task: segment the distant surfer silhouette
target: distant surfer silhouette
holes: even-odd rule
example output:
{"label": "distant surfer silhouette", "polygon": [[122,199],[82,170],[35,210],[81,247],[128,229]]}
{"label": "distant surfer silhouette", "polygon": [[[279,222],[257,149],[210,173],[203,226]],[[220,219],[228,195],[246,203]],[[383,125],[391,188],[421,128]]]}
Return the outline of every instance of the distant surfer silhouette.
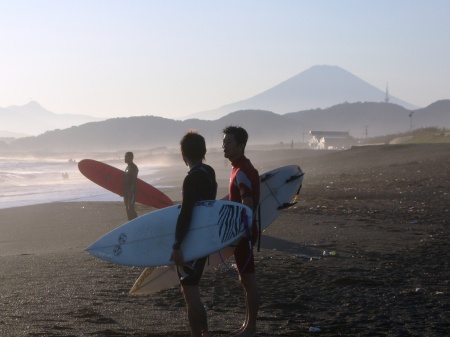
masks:
{"label": "distant surfer silhouette", "polygon": [[134,156],[132,152],[126,152],[124,161],[128,164],[125,170],[125,178],[123,190],[123,196],[128,218],[130,220],[137,218],[137,213],[135,209],[136,189],[136,185],[138,173],[138,169],[137,165],[133,162]]}

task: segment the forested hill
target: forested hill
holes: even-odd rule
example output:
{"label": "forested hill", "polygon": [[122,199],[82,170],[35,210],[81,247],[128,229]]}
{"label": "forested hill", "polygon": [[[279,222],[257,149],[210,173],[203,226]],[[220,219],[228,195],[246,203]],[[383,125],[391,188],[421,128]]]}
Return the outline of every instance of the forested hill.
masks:
{"label": "forested hill", "polygon": [[178,147],[179,141],[185,132],[192,129],[199,131],[206,139],[209,147],[221,146],[222,130],[227,125],[240,125],[246,128],[251,136],[251,143],[270,143],[282,141],[291,141],[294,137],[298,138],[298,122],[292,123],[291,119],[266,111],[239,111],[215,121],[206,121],[194,119],[183,121],[178,121],[152,116],[121,118],[110,119],[105,121],[88,123],[83,125],[62,130],[49,131],[39,136],[19,139],[8,146],[10,150],[45,151],[112,151],[126,149],[145,149],[159,147]]}
{"label": "forested hill", "polygon": [[98,122],[92,122],[66,129],[50,131],[38,136],[17,139],[9,144],[0,142],[0,150],[5,151],[112,151],[130,149],[148,149],[158,147],[178,147],[179,140],[186,131],[192,129],[198,130],[205,137],[208,147],[221,147],[222,128],[228,125],[238,125],[246,128],[250,136],[249,144],[268,144],[306,141],[309,130],[334,131],[348,131],[354,138],[363,138],[367,130],[367,137],[372,137],[408,131],[412,128],[435,127],[450,128],[450,99],[433,103],[429,107],[414,111],[410,111],[398,105],[387,103],[345,103],[326,109],[317,109],[282,115],[262,110],[249,110],[237,111],[219,119],[211,121],[195,119],[180,121],[151,116],[116,118]]}

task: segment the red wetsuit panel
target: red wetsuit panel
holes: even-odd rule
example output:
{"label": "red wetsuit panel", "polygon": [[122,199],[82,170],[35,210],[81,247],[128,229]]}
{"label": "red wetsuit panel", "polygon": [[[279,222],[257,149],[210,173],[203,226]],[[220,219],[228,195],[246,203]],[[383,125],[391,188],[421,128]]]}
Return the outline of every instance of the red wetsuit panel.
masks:
{"label": "red wetsuit panel", "polygon": [[[232,163],[232,169],[229,187],[229,200],[242,203],[243,198],[251,197],[253,201],[253,212],[255,213],[259,203],[260,189],[260,181],[258,172],[247,157],[242,156]],[[246,236],[240,240],[235,250],[234,254],[239,273],[254,273],[255,269],[253,251],[250,247],[248,238]],[[254,220],[251,230],[251,238],[252,246],[255,244],[258,236],[258,230]]]}

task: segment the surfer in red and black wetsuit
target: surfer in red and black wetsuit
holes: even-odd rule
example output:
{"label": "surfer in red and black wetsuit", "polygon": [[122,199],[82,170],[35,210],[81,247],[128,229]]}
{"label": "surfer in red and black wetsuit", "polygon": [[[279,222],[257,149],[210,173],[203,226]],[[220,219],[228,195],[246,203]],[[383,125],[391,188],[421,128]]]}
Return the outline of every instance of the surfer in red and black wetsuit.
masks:
{"label": "surfer in red and black wetsuit", "polygon": [[182,246],[183,240],[189,230],[193,209],[196,202],[203,200],[215,200],[217,191],[217,184],[214,169],[210,166],[203,163],[206,152],[206,146],[204,138],[195,131],[188,131],[180,142],[182,156],[185,163],[190,169],[183,182],[183,186],[182,190],[183,196],[181,208],[176,227],[175,240],[173,247],[172,258],[177,266],[177,270],[183,294],[187,307],[188,318],[191,330],[191,337],[208,337],[207,315],[200,297],[198,284],[202,276],[207,257],[187,262],[183,260]]}
{"label": "surfer in red and black wetsuit", "polygon": [[137,218],[137,213],[135,209],[136,189],[136,185],[138,173],[138,169],[137,165],[133,162],[134,156],[132,152],[126,152],[124,161],[128,164],[125,170],[125,178],[123,190],[123,195],[124,201],[126,208],[128,220],[131,220]]}
{"label": "surfer in red and black wetsuit", "polygon": [[[230,178],[229,191],[229,200],[242,203],[251,208],[255,214],[259,204],[260,188],[260,181],[258,172],[254,167],[250,161],[244,154],[245,147],[248,139],[248,133],[242,127],[230,126],[223,129],[223,144],[224,156],[232,163],[232,170]],[[248,234],[239,241],[234,253],[240,281],[244,289],[246,305],[246,317],[244,323],[240,329],[235,332],[235,336],[244,337],[256,335],[256,323],[259,306],[259,295],[256,281],[253,248],[258,236],[258,230],[257,226],[254,222],[249,229]]]}

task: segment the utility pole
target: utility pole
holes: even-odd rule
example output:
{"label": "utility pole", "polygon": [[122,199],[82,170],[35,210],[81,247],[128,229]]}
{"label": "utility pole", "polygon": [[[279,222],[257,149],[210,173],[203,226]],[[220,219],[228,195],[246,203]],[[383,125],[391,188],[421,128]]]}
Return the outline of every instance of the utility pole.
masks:
{"label": "utility pole", "polygon": [[410,119],[410,132],[412,132],[413,126],[412,118],[413,116],[414,111],[410,111],[409,115]]}
{"label": "utility pole", "polygon": [[389,93],[388,88],[388,84],[387,82],[386,86],[385,101],[384,99],[385,103],[389,103]]}
{"label": "utility pole", "polygon": [[365,137],[367,140],[368,136],[368,127],[369,126],[365,125]]}

